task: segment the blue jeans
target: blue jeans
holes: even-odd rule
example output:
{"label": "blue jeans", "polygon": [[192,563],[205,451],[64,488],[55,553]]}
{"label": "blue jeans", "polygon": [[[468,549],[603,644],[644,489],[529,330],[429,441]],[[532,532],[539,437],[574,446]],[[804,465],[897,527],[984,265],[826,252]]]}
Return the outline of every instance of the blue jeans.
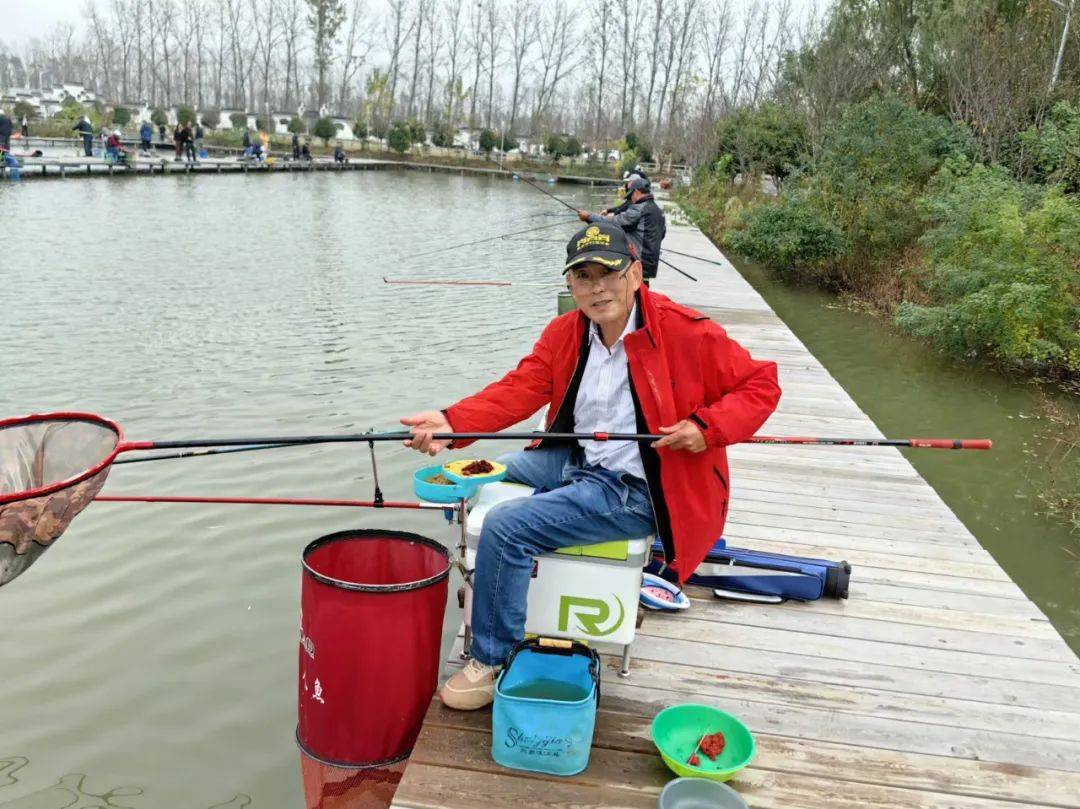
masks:
{"label": "blue jeans", "polygon": [[545,448],[508,454],[498,459],[508,467],[507,478],[536,488],[534,495],[500,503],[485,516],[473,578],[471,627],[473,634],[471,653],[476,660],[487,665],[502,665],[513,646],[523,638],[529,585],[534,557],[561,548],[646,536],[654,531],[653,510],[645,481],[628,474],[583,465],[582,454],[576,444],[561,448]]}

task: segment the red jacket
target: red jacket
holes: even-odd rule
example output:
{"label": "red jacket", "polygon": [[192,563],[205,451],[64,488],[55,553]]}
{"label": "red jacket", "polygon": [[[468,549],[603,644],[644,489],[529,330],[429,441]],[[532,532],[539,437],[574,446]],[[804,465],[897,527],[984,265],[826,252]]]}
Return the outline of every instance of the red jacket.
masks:
{"label": "red jacket", "polygon": [[[725,446],[749,439],[776,408],[780,395],[776,363],[756,360],[709,318],[644,287],[639,292],[639,328],[624,339],[640,431],[654,433],[683,419],[693,419],[703,430],[708,448],[699,454],[640,445],[659,535],[663,542],[668,563],[682,582],[694,572],[723,530],[728,509],[729,481]],[[573,401],[587,356],[586,317],[577,311],[560,316],[547,325],[531,352],[508,375],[448,408],[445,413],[455,432],[490,432],[509,428],[548,405],[547,428],[554,431],[573,431]]]}

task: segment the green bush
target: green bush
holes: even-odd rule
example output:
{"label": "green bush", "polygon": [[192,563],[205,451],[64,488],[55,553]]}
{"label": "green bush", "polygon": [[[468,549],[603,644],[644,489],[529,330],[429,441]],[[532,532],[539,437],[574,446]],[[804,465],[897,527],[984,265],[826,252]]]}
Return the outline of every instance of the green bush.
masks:
{"label": "green bush", "polygon": [[221,114],[219,109],[215,108],[209,108],[202,111],[200,115],[203,126],[209,129],[215,129],[221,124]]}
{"label": "green bush", "polygon": [[749,210],[743,220],[744,228],[729,232],[726,241],[731,248],[782,274],[801,275],[810,273],[841,254],[845,247],[844,234],[824,217],[802,195],[786,195],[777,204],[763,205]]}
{"label": "green bush", "polygon": [[916,240],[924,228],[917,213],[917,200],[930,179],[949,158],[967,158],[974,152],[967,132],[944,118],[922,112],[892,96],[852,105],[824,134],[820,156],[809,184],[813,196],[832,223],[843,230],[852,249],[845,259],[845,277],[849,283],[860,274],[873,272]]}
{"label": "green bush", "polygon": [[717,125],[717,158],[731,155],[730,172],[772,176],[779,182],[807,164],[809,147],[804,117],[798,111],[775,103],[765,103],[756,108],[739,108]]}
{"label": "green bush", "polygon": [[15,102],[13,109],[12,117],[16,122],[20,122],[23,117],[31,120],[37,117],[37,108],[33,105],[24,101]]}
{"label": "green bush", "polygon": [[1067,101],[1059,101],[1052,109],[1050,114],[1041,127],[1032,127],[1020,134],[1020,141],[1031,156],[1035,177],[1045,182],[1061,183],[1070,193],[1080,192],[1080,104],[1074,105]]}
{"label": "green bush", "polygon": [[177,110],[177,119],[180,124],[193,124],[196,116],[195,111],[191,106],[180,106]]}
{"label": "green bush", "polygon": [[70,97],[63,102],[60,110],[49,120],[55,120],[63,128],[72,126],[84,116],[88,117],[95,130],[99,129],[103,122],[103,117],[94,107],[80,104]]}
{"label": "green bush", "polygon": [[363,141],[367,138],[369,134],[367,124],[364,119],[357,119],[353,124],[353,132],[356,139]]}
{"label": "green bush", "polygon": [[561,157],[576,157],[580,155],[583,150],[581,143],[573,136],[564,136],[554,133],[549,133],[544,140],[544,148],[547,155],[551,157],[553,161],[557,162]]}
{"label": "green bush", "polygon": [[443,148],[451,148],[454,144],[454,129],[445,123],[440,123],[435,126],[432,133],[432,141],[433,145]]}
{"label": "green bush", "polygon": [[270,128],[267,119],[264,117],[256,117],[255,122],[255,130],[263,132],[270,132]]}
{"label": "green bush", "polygon": [[289,120],[287,126],[287,130],[291,133],[299,135],[304,133],[306,129],[304,122],[301,118],[295,116]]}
{"label": "green bush", "polygon": [[407,125],[410,138],[412,143],[421,144],[425,143],[427,139],[426,129],[421,123],[415,120],[410,120]]}
{"label": "green bush", "polygon": [[317,120],[313,128],[313,134],[323,140],[324,146],[328,145],[329,139],[337,135],[337,128],[333,120],[328,117],[322,117]]}
{"label": "green bush", "polygon": [[408,150],[412,143],[411,133],[407,125],[399,122],[393,125],[387,136],[387,141],[389,146],[399,153],[402,154]]}
{"label": "green bush", "polygon": [[131,114],[130,110],[122,106],[117,106],[112,111],[111,117],[112,123],[118,126],[123,126],[131,122]]}
{"label": "green bush", "polygon": [[151,121],[155,126],[168,125],[168,118],[167,114],[163,108],[157,107],[151,112]]}
{"label": "green bush", "polygon": [[237,129],[245,129],[247,126],[247,114],[240,112],[233,112],[235,113],[230,113],[229,118],[232,128]]}
{"label": "green bush", "polygon": [[498,137],[495,132],[489,129],[484,129],[479,133],[478,144],[480,151],[490,154],[490,153],[498,144]]}
{"label": "green bush", "polygon": [[1076,291],[1080,290],[1080,201],[1065,195],[1059,188],[1028,187],[1011,178],[1003,168],[977,165],[967,174],[946,167],[936,179],[922,206],[923,218],[931,226],[921,240],[928,253],[930,273],[927,289],[932,301],[931,305],[900,304],[895,315],[896,324],[954,355],[987,357],[1003,364],[1073,374],[1080,372],[1080,335],[1075,327],[1080,317]]}
{"label": "green bush", "polygon": [[615,166],[620,173],[630,170],[637,164],[641,162],[637,151],[632,149],[627,149],[621,153],[620,159]]}

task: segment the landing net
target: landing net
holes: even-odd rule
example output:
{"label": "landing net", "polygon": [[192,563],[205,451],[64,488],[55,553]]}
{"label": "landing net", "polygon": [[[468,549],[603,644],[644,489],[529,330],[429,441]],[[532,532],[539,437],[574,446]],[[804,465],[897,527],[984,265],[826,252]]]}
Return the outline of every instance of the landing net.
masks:
{"label": "landing net", "polygon": [[86,414],[47,414],[0,420],[0,587],[12,580],[33,564],[63,533],[74,518],[94,499],[105,483],[111,463],[116,456],[122,436],[119,426],[106,419]]}

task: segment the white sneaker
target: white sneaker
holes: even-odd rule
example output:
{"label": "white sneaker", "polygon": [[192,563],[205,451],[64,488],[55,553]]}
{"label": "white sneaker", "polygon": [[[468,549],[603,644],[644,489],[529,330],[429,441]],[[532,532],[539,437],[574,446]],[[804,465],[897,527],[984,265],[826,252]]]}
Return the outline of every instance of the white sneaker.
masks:
{"label": "white sneaker", "polygon": [[439,695],[441,700],[446,707],[458,710],[476,710],[491,704],[494,700],[496,680],[502,667],[485,665],[471,658],[467,665],[448,680],[440,690]]}

